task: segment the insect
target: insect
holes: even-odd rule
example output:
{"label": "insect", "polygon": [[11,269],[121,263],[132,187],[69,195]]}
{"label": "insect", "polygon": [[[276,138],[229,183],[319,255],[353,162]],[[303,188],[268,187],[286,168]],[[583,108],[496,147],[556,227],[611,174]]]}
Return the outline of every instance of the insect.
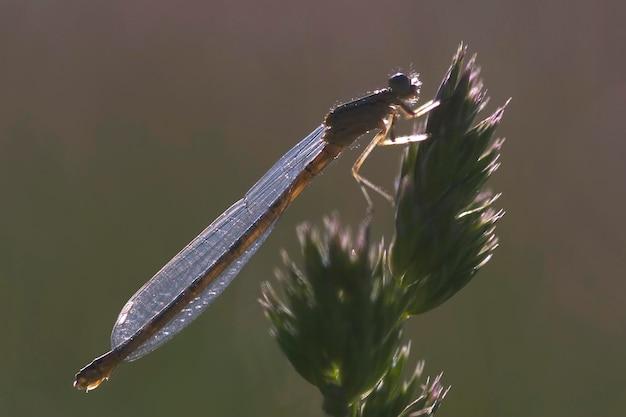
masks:
{"label": "insect", "polygon": [[172,259],[132,296],[122,309],[112,330],[110,351],[95,359],[76,374],[74,384],[77,389],[91,391],[109,378],[114,368],[123,361],[133,361],[152,351],[170,339],[190,323],[214,300],[220,295],[265,240],[284,211],[311,181],[320,172],[358,138],[369,131],[377,131],[376,135],[354,163],[352,171],[368,203],[369,212],[373,203],[367,190],[375,191],[392,202],[392,197],[381,188],[361,176],[359,172],[365,160],[376,146],[408,143],[425,139],[425,135],[395,136],[394,127],[397,118],[410,119],[424,114],[436,106],[437,102],[429,102],[414,111],[410,106],[417,101],[420,83],[417,78],[399,72],[389,78],[387,87],[360,98],[335,107],[325,117],[324,122],[283,155],[274,165],[243,197],[229,208]]}

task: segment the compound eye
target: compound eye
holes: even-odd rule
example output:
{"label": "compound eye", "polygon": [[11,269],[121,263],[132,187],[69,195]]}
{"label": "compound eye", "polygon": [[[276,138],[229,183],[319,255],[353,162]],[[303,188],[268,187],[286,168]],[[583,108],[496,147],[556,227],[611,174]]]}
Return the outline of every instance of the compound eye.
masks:
{"label": "compound eye", "polygon": [[412,85],[411,81],[409,77],[403,73],[397,73],[389,78],[388,84],[391,89],[396,95],[401,96],[406,96],[412,93]]}

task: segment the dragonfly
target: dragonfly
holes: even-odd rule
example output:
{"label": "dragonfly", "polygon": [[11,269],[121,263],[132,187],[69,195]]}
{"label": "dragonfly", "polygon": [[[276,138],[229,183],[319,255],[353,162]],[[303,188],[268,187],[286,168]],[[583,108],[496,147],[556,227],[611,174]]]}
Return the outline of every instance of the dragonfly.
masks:
{"label": "dragonfly", "polygon": [[415,109],[421,84],[417,76],[398,73],[388,78],[388,86],[362,97],[334,107],[326,116],[321,124],[283,155],[249,191],[222,214],[174,257],[135,293],[123,307],[113,327],[111,338],[111,350],[93,360],[75,375],[74,387],[87,392],[96,388],[107,379],[120,363],[133,361],[151,352],[168,341],[201,314],[225,289],[264,242],[285,210],[312,180],[358,138],[371,131],[377,132],[354,163],[352,173],[359,185],[367,202],[369,214],[373,206],[368,190],[378,193],[394,204],[390,194],[361,175],[360,170],[370,153],[378,146],[405,144],[425,140],[427,135],[417,133],[406,136],[396,136],[394,128],[398,119],[413,119],[426,113],[437,106],[437,102],[431,101]]}

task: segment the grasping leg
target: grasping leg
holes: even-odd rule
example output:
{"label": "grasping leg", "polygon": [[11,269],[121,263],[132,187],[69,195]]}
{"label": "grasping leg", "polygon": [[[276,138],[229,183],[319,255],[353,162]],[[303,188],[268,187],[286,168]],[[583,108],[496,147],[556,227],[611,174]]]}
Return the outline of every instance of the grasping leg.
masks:
{"label": "grasping leg", "polygon": [[383,120],[384,128],[376,135],[359,156],[353,165],[352,169],[352,173],[355,179],[359,184],[362,192],[368,204],[367,211],[370,214],[373,210],[373,202],[367,191],[368,188],[376,192],[385,198],[393,205],[393,197],[383,189],[360,175],[359,171],[365,161],[377,145],[388,138],[393,122],[392,116]]}
{"label": "grasping leg", "polygon": [[[352,167],[352,173],[355,179],[359,184],[368,205],[367,210],[370,214],[373,210],[373,202],[366,188],[368,188],[376,192],[382,196],[393,205],[394,201],[393,197],[381,187],[374,184],[359,174],[364,162],[369,156],[376,146],[401,145],[422,141],[428,138],[428,135],[422,134],[417,134],[399,137],[395,137],[393,130],[394,123],[397,116],[393,114],[383,120],[383,127],[380,132],[376,135],[359,156]],[[406,119],[416,118],[427,113],[438,106],[439,102],[431,100],[414,111],[407,107],[400,106]]]}
{"label": "grasping leg", "polygon": [[[428,138],[428,136],[424,134],[416,134],[398,137],[390,133],[387,138],[378,144],[382,146],[395,145],[399,145],[422,141]],[[431,100],[413,111],[409,107],[399,106],[406,119],[411,119],[416,118],[428,113],[439,105],[438,101]],[[393,129],[392,125],[391,129]]]}

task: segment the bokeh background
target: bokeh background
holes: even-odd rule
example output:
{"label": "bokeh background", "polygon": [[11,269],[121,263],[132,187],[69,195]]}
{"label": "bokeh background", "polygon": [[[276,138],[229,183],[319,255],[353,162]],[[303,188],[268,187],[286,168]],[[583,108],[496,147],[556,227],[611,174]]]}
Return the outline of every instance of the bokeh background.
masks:
{"label": "bokeh background", "polygon": [[[623,2],[570,0],[540,1],[264,1],[95,1],[1,0],[0,5],[0,326],[0,416],[320,416],[320,395],[296,374],[273,341],[257,301],[260,281],[272,278],[281,247],[297,253],[296,225],[304,220],[319,224],[323,216],[337,209],[347,224],[358,224],[365,206],[348,170],[357,152],[347,153],[311,186],[288,211],[269,240],[215,305],[175,340],[140,361],[119,368],[110,382],[88,396],[71,388],[74,371],[108,348],[110,328],[126,299],[164,263],[238,197],[286,150],[318,124],[331,105],[385,85],[387,75],[400,68],[421,72],[424,97],[432,96],[460,41],[466,41],[478,55],[492,99],[489,110],[513,97],[498,134],[507,137],[501,167],[490,186],[504,194],[499,204],[508,211],[498,228],[502,244],[493,260],[468,287],[443,306],[410,322],[408,336],[413,342],[413,360],[424,358],[428,375],[442,371],[453,388],[438,415],[442,417],[623,416],[626,411],[625,249],[626,65]],[[391,186],[401,151],[387,148],[378,152],[364,169],[368,176]],[[379,200],[375,236],[392,236],[392,210]]]}

